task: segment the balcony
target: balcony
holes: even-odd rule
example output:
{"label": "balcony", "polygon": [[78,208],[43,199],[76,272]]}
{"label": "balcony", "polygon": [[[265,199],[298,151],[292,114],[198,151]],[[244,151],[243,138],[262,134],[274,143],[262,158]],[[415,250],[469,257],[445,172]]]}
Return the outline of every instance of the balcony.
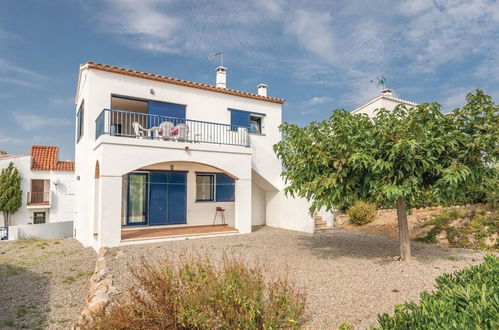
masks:
{"label": "balcony", "polygon": [[107,135],[143,139],[159,140],[177,142],[203,143],[249,147],[250,140],[247,128],[225,124],[201,121],[157,115],[124,111],[119,110],[105,109],[100,114],[96,120],[96,140],[102,135]]}
{"label": "balcony", "polygon": [[51,193],[48,191],[44,192],[28,192],[27,195],[27,207],[30,208],[50,208],[51,204]]}

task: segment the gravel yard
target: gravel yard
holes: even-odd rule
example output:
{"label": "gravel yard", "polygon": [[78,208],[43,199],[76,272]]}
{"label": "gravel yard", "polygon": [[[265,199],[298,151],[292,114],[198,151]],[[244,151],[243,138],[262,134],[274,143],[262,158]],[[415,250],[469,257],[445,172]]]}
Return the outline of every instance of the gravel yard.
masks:
{"label": "gravel yard", "polygon": [[85,249],[75,239],[63,239],[59,240],[28,240],[0,243],[0,329],[17,329],[21,328],[36,329],[68,329],[76,322],[85,304],[88,292],[89,280],[95,267],[96,253],[89,248]]}
{"label": "gravel yard", "polygon": [[259,265],[269,277],[284,273],[306,292],[308,299],[307,328],[332,329],[347,321],[357,328],[364,328],[376,323],[378,313],[393,312],[395,304],[410,300],[416,300],[422,290],[432,290],[435,277],[447,272],[451,272],[469,265],[480,263],[483,259],[483,252],[413,243],[413,260],[409,262],[396,261],[394,257],[398,256],[398,240],[390,237],[370,235],[348,230],[336,230],[330,233],[314,235],[266,227],[262,227],[250,234],[197,239],[128,246],[111,249],[108,265],[113,273],[116,287],[122,291],[131,285],[132,281],[129,270],[144,255],[150,259],[193,254],[207,255],[216,261],[225,253],[243,258],[249,263]]}

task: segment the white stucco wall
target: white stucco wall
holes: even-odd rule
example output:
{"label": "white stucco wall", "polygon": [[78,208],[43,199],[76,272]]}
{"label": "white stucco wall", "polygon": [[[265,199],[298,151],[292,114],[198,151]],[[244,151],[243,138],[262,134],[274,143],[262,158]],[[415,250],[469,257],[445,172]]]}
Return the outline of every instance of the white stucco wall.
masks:
{"label": "white stucco wall", "polygon": [[[31,155],[5,158],[0,159],[0,170],[7,167],[11,161],[12,161],[20,173],[22,178],[21,187],[23,191],[22,205],[18,212],[12,215],[11,220],[11,225],[26,225],[33,223],[33,212],[46,212],[46,223],[66,221],[73,221],[75,213],[75,198],[73,189],[74,181],[74,173],[66,171],[35,171],[31,170]],[[50,207],[39,206],[35,207],[27,205],[27,195],[31,188],[31,179],[50,180],[46,185],[45,189],[51,193],[51,203]],[[0,226],[4,225],[3,215],[0,211]]]}
{"label": "white stucco wall", "polygon": [[383,108],[389,110],[393,110],[397,105],[402,104],[411,107],[415,106],[415,103],[403,100],[390,97],[386,97],[382,95],[377,97],[358,108],[352,111],[352,114],[367,114],[371,118],[375,118],[376,114],[375,110]]}
{"label": "white stucco wall", "polygon": [[259,186],[253,181],[252,184],[252,226],[266,225],[266,192]]}

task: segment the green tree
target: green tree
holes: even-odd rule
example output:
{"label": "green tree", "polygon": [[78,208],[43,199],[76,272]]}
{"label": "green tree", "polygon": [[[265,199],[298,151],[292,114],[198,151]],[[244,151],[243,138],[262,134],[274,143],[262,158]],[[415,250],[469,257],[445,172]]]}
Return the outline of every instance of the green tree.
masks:
{"label": "green tree", "polygon": [[323,207],[331,211],[334,207],[344,210],[358,200],[373,202],[381,206],[396,206],[398,219],[400,240],[400,251],[402,259],[407,260],[411,258],[407,214],[407,209],[416,206],[424,206],[431,203],[450,204],[467,201],[471,191],[476,191],[480,187],[497,190],[497,186],[491,186],[490,182],[497,182],[498,172],[497,168],[499,131],[498,106],[480,90],[467,95],[467,105],[449,114],[442,114],[439,103],[427,103],[410,108],[401,105],[390,111],[381,108],[373,120],[364,115],[353,115],[344,110],[335,110],[329,119],[321,122],[313,122],[304,128],[285,122],[280,127],[284,139],[273,147],[284,168],[282,175],[287,184],[286,194],[307,198],[311,203],[310,213]]}
{"label": "green tree", "polygon": [[22,203],[22,196],[21,181],[22,179],[17,169],[11,161],[7,168],[2,169],[0,176],[0,209],[3,213],[4,221],[6,226],[10,226],[10,218],[12,214],[16,212],[21,207]]}

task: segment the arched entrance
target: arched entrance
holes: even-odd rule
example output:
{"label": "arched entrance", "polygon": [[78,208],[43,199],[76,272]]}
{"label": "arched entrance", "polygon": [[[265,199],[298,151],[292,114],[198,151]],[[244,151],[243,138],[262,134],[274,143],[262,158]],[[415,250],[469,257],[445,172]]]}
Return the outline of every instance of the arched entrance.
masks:
{"label": "arched entrance", "polygon": [[234,225],[235,193],[235,177],[215,167],[200,163],[180,161],[182,162],[164,162],[143,167],[123,175],[123,208],[122,225],[126,227],[149,226],[195,226],[212,225],[215,220],[221,223],[221,218],[215,219],[215,214],[217,208],[223,208],[227,225]]}

